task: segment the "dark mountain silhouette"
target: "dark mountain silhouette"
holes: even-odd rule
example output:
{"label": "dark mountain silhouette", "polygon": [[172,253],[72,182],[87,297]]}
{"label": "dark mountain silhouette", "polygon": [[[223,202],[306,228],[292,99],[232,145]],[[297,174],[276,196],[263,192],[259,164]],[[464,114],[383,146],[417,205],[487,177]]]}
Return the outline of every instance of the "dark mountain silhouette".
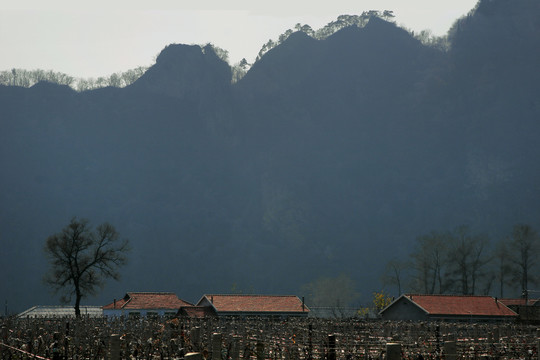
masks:
{"label": "dark mountain silhouette", "polygon": [[238,83],[231,84],[231,68],[208,46],[167,45],[151,68],[138,80],[124,89],[106,88],[78,93],[67,87],[41,82],[28,89],[0,86],[0,162],[3,171],[0,180],[1,292],[17,311],[34,304],[55,302],[39,280],[47,266],[41,249],[47,236],[60,230],[74,216],[89,218],[94,225],[107,220],[132,241],[133,251],[120,283],[109,283],[100,296],[85,301],[104,304],[124,291],[172,291],[192,302],[205,292],[228,293],[234,284],[245,291],[300,294],[301,286],[323,275],[349,274],[365,297],[381,287],[379,280],[385,262],[392,257],[406,257],[417,235],[436,229],[446,230],[465,222],[497,239],[506,236],[516,221],[538,225],[540,191],[537,138],[540,133],[540,49],[540,9],[537,1],[482,0],[471,14],[457,22],[449,34],[450,49],[445,51],[425,45],[404,30],[374,16],[364,28],[346,27],[324,40],[316,40],[299,31],[265,54]]}

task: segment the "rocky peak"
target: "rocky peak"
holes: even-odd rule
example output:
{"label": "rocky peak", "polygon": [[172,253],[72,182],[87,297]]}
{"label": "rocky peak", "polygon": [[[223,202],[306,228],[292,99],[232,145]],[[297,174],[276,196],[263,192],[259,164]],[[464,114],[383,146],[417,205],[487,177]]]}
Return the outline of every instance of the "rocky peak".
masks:
{"label": "rocky peak", "polygon": [[230,85],[231,77],[231,70],[228,64],[219,58],[212,50],[210,46],[203,48],[197,45],[172,44],[166,47],[158,56],[154,65],[137,81],[132,85],[136,88],[158,94],[166,95],[177,98],[189,98],[204,95],[208,95],[217,90],[226,88]]}

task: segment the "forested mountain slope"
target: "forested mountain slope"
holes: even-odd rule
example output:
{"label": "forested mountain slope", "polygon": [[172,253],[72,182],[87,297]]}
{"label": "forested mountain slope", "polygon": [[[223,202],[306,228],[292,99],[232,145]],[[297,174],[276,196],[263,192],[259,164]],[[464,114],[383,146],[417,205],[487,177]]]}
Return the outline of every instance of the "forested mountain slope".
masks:
{"label": "forested mountain slope", "polygon": [[168,45],[141,78],[125,88],[106,88],[78,93],[67,87],[42,82],[30,88],[0,86],[0,245],[1,293],[19,308],[52,301],[40,279],[46,265],[42,250],[46,236],[60,230],[74,216],[89,218],[94,225],[108,220],[132,243],[133,251],[120,283],[110,282],[99,297],[86,300],[90,303],[105,303],[127,291],[173,291],[190,302],[205,292],[228,293],[233,285],[247,292],[300,293],[302,286],[322,276],[349,275],[365,297],[381,287],[379,279],[384,263],[391,257],[407,256],[416,236],[437,229],[446,230],[465,223],[496,238],[505,237],[516,221],[540,226],[540,171],[538,139],[540,132],[540,9],[537,1],[481,1],[471,15],[459,20],[449,34],[450,48],[446,51],[425,45],[395,24],[373,17],[364,28],[347,27],[323,40],[316,40],[299,31],[264,55],[238,83],[231,84],[231,68],[208,47]]}

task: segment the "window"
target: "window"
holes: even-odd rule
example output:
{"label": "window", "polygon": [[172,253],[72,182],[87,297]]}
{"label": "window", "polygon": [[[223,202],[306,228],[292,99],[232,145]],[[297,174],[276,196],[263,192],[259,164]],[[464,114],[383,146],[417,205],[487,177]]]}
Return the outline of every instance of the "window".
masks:
{"label": "window", "polygon": [[158,313],[153,311],[148,311],[146,314],[147,318],[149,318],[154,319],[158,317]]}

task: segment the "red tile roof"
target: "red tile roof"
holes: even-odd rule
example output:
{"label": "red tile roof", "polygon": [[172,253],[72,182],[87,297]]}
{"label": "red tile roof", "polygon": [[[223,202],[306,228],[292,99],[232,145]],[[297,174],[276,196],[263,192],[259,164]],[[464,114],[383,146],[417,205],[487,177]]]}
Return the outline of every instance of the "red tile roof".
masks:
{"label": "red tile roof", "polygon": [[[526,305],[525,301],[526,300],[522,298],[519,298],[515,299],[500,299],[498,300],[507,306],[522,306]],[[531,306],[535,305],[538,300],[536,299],[528,299],[528,305]]]}
{"label": "red tile roof", "polygon": [[209,295],[204,295],[197,305],[201,304],[205,299],[213,305],[217,312],[247,312],[254,313],[258,312],[292,313],[310,312],[307,306],[302,306],[302,302],[297,296],[291,295],[221,295],[211,294]]}
{"label": "red tile roof", "polygon": [[408,294],[407,297],[417,305],[426,311],[429,315],[450,315],[483,316],[517,316],[517,314],[511,310],[501,302],[490,296],[472,296],[450,295],[430,295]]}
{"label": "red tile roof", "polygon": [[191,304],[178,298],[176,294],[164,292],[129,292],[124,297],[124,298],[102,307],[104,310],[125,309],[172,309],[177,310],[182,306],[190,306]]}

